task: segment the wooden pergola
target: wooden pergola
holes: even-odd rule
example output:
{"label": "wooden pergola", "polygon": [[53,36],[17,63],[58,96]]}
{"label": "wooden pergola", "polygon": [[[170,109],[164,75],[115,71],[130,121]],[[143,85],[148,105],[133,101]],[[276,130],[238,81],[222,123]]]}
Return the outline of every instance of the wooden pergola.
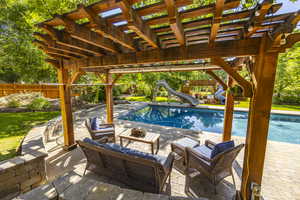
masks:
{"label": "wooden pergola", "polygon": [[[103,0],[88,6],[78,5],[77,10],[61,15],[56,15],[51,19],[37,25],[42,31],[34,34],[36,38],[35,43],[49,56],[47,61],[57,68],[64,130],[65,149],[71,149],[75,145],[73,128],[71,102],[71,87],[80,76],[88,72],[93,72],[104,78],[106,90],[107,123],[113,123],[113,101],[112,88],[122,74],[133,73],[204,70],[225,88],[231,88],[233,80],[242,87],[244,96],[251,99],[246,140],[241,191],[243,199],[250,199],[252,183],[261,184],[263,172],[268,132],[269,121],[278,54],[291,46],[300,39],[300,33],[291,33],[300,19],[300,12],[276,15],[282,4],[273,4],[273,0],[266,0],[249,9],[239,9],[240,0],[216,0],[216,3],[203,6],[194,6],[192,0],[161,0],[151,4],[147,4],[141,0]],[[227,91],[223,140],[230,140],[233,115],[233,96]],[[250,79],[246,79],[240,75],[236,69],[241,65],[246,66],[249,72]],[[227,83],[220,79],[213,71],[224,70],[228,75]]]}

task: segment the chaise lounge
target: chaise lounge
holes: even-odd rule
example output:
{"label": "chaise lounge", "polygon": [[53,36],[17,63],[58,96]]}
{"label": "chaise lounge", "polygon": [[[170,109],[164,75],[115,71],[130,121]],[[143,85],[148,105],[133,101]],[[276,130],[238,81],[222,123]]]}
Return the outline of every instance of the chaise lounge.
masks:
{"label": "chaise lounge", "polygon": [[86,138],[82,141],[77,141],[77,142],[83,151],[87,159],[87,163],[85,172],[89,170],[97,174],[109,177],[117,180],[130,186],[135,189],[145,192],[157,193],[161,193],[168,178],[170,183],[170,174],[172,169],[174,158],[174,154],[170,153],[168,157],[164,157],[150,154],[123,147],[117,144],[109,143],[102,143],[94,141],[89,138]]}

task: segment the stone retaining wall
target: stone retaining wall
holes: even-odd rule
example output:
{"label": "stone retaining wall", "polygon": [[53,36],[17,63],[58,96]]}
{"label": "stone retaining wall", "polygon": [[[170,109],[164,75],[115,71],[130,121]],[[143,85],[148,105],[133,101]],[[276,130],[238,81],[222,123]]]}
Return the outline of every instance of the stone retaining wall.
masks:
{"label": "stone retaining wall", "polygon": [[45,158],[47,155],[45,152],[43,143],[42,138],[42,134],[45,129],[45,126],[39,126],[32,129],[26,136],[23,141],[21,148],[21,155],[4,161],[0,162],[0,199],[10,199],[22,193],[24,193],[42,184],[46,181]]}

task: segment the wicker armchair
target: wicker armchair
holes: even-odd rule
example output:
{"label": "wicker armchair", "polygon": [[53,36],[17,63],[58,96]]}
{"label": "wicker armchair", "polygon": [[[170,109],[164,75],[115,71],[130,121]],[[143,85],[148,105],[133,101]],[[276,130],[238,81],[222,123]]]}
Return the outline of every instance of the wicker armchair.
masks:
{"label": "wicker armchair", "polygon": [[109,177],[130,186],[135,189],[145,192],[156,193],[162,193],[164,186],[168,179],[170,184],[170,176],[174,159],[173,153],[169,153],[168,157],[163,157],[156,155],[149,154],[130,149],[125,147],[121,147],[120,145],[111,143],[101,144],[86,138],[84,141],[77,141],[77,142],[83,151],[87,159],[86,169],[100,175]]}
{"label": "wicker armchair", "polygon": [[206,176],[209,180],[214,186],[215,193],[217,193],[216,187],[225,177],[232,176],[234,187],[236,187],[232,169],[232,164],[240,151],[244,146],[244,144],[241,144],[232,148],[230,148],[218,154],[211,159],[210,155],[213,149],[216,144],[206,139],[205,145],[201,145],[195,148],[187,147],[185,153],[186,153],[185,157],[186,161],[186,191],[189,192],[190,177],[189,173],[191,169],[195,169]]}
{"label": "wicker armchair", "polygon": [[[96,118],[89,118],[85,120],[85,125],[88,130],[90,135],[93,140],[101,142],[111,142],[115,143],[115,128],[114,124],[99,124],[97,128],[93,128],[93,124],[92,126],[93,120],[99,120]],[[106,140],[103,140],[103,138],[106,138]]]}

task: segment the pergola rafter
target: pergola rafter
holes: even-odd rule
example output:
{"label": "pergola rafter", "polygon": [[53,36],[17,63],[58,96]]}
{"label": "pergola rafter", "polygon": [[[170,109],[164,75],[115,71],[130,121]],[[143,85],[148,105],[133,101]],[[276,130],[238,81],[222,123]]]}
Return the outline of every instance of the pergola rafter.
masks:
{"label": "pergola rafter", "polygon": [[92,45],[102,48],[110,52],[115,53],[117,52],[116,48],[111,40],[108,39],[104,37],[99,37],[95,32],[90,30],[87,28],[80,26],[73,21],[64,16],[59,15],[55,15],[56,19],[61,21],[61,23],[65,26],[66,32],[68,32],[72,38],[76,39],[89,44]]}
{"label": "pergola rafter", "polygon": [[177,40],[180,45],[185,45],[185,40],[184,31],[182,25],[181,20],[176,7],[175,6],[175,1],[173,0],[164,0],[164,1],[166,5],[169,19],[169,23],[172,30],[175,35],[175,36]]}
{"label": "pergola rafter", "polygon": [[[52,64],[58,71],[58,77],[60,88],[61,105],[66,149],[74,148],[74,134],[72,125],[71,86],[84,72],[94,72],[105,83],[106,91],[107,119],[108,123],[113,123],[113,86],[122,74],[133,73],[204,70],[226,88],[232,87],[234,81],[242,87],[244,95],[250,98],[250,106],[241,191],[241,195],[244,200],[250,199],[252,190],[251,183],[261,184],[268,130],[277,59],[279,53],[284,51],[300,40],[300,33],[292,33],[300,19],[300,12],[275,15],[282,4],[273,4],[273,0],[265,0],[253,8],[239,11],[231,10],[239,6],[240,0],[217,0],[216,3],[198,7],[194,5],[192,0],[164,0],[139,7],[136,5],[142,0],[104,0],[88,6],[79,5],[77,9],[71,12],[56,16],[38,25],[45,33],[34,33],[37,40],[35,42],[49,57],[46,61]],[[223,140],[230,140],[231,134],[234,103],[234,98],[227,88],[226,95],[227,99],[226,105]],[[236,71],[242,65],[249,69],[251,79],[247,80]],[[214,73],[215,70],[224,70],[227,74],[227,84]],[[78,21],[88,18],[87,22],[79,24]],[[234,58],[240,60],[228,62]],[[157,13],[159,17],[154,17]]]}
{"label": "pergola rafter", "polygon": [[209,42],[212,45],[217,36],[218,31],[221,21],[224,7],[225,3],[225,0],[217,0],[216,2],[216,6],[214,14],[214,16],[211,28]]}
{"label": "pergola rafter", "polygon": [[138,36],[142,38],[149,43],[152,47],[157,48],[158,48],[157,40],[157,36],[155,34],[150,28],[147,24],[145,24],[140,16],[132,9],[130,4],[129,4],[128,0],[121,0],[123,1],[118,1],[118,3],[121,9],[122,9],[123,15],[125,19],[128,23],[127,25],[129,29],[135,32]]}
{"label": "pergola rafter", "polygon": [[132,38],[111,24],[108,23],[92,10],[92,8],[88,8],[81,4],[82,5],[78,5],[78,9],[83,13],[83,15],[89,19],[89,26],[102,36],[112,40],[113,41],[120,44],[125,47],[131,50],[135,51],[134,42]]}

